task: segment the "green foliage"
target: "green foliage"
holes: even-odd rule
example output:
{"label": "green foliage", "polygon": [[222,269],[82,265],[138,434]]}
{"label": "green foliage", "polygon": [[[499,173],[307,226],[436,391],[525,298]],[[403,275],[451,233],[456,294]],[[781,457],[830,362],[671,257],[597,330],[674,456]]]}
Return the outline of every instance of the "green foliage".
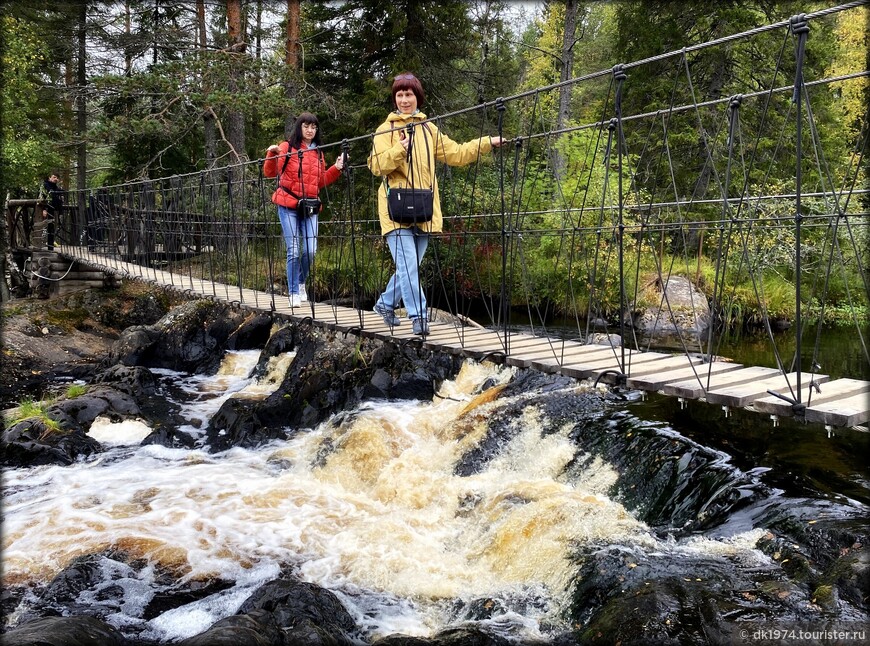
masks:
{"label": "green foliage", "polygon": [[74,329],[81,329],[89,316],[88,312],[82,307],[67,309],[51,309],[46,312],[46,321],[51,324],[60,327],[66,331],[70,331]]}
{"label": "green foliage", "polygon": [[7,428],[12,426],[22,421],[30,419],[37,419],[45,428],[47,432],[59,432],[62,430],[59,423],[47,415],[46,410],[53,400],[41,401],[36,401],[28,398],[21,401],[16,409],[14,409],[9,417],[5,420]]}
{"label": "green foliage", "polygon": [[58,110],[57,101],[42,86],[47,58],[45,52],[46,45],[36,25],[4,14],[0,18],[0,42],[3,46],[0,61],[0,112],[2,116],[2,144],[0,158],[3,168],[0,178],[0,195],[5,196],[7,191],[35,196],[41,177],[49,174],[61,166],[62,161],[53,126]]}
{"label": "green foliage", "polygon": [[68,387],[64,393],[64,398],[70,399],[78,397],[86,393],[90,388],[86,385],[75,384]]}

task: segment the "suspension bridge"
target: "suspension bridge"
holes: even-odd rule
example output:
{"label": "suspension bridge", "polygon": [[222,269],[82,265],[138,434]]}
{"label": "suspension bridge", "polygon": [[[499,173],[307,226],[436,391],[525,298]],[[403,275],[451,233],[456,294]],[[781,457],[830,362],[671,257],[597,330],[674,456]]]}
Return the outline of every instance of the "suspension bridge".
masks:
{"label": "suspension bridge", "polygon": [[[91,270],[153,283],[167,289],[338,330],[598,382],[721,406],[726,415],[737,408],[824,425],[865,429],[870,416],[870,364],[864,319],[870,302],[866,173],[867,113],[856,128],[843,128],[839,141],[822,141],[815,116],[845,87],[866,87],[870,71],[858,69],[827,78],[805,79],[803,62],[811,26],[845,12],[865,20],[866,2],[853,2],[482,104],[431,119],[455,140],[497,133],[511,142],[471,167],[438,169],[446,232],[434,237],[420,270],[429,303],[433,305],[428,335],[414,336],[409,321],[392,327],[370,309],[393,269],[378,225],[376,192],[380,181],[365,166],[373,133],[323,146],[326,153],[348,155],[344,178],[324,192],[317,253],[308,288],[311,301],[289,308],[285,282],[283,238],[270,198],[275,184],[262,175],[262,160],[170,177],[71,192],[57,228],[56,254]],[[779,47],[779,57],[740,94],[698,101],[693,57],[751,45],[760,38]],[[820,351],[825,310],[834,299],[848,310],[862,356],[858,373],[831,378]],[[775,356],[775,366],[744,365],[720,357],[723,338],[750,301]],[[602,109],[598,119],[554,127],[549,106],[565,91],[578,92]],[[35,207],[9,202],[6,216],[12,248],[37,254]],[[654,73],[671,88],[669,102],[635,111],[625,110],[632,78]],[[676,301],[673,285],[689,283],[689,300]],[[789,275],[774,284],[769,277],[785,265]],[[782,282],[789,285],[787,316],[783,314]],[[695,136],[687,146],[684,134],[690,125]],[[776,330],[788,318],[788,333]]]}

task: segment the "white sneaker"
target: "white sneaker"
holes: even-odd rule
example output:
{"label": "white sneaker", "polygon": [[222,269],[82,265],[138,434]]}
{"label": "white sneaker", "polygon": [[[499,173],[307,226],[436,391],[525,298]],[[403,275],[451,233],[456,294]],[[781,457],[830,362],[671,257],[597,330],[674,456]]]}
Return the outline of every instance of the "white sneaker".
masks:
{"label": "white sneaker", "polygon": [[289,294],[289,306],[292,308],[299,307],[303,304],[299,294]]}
{"label": "white sneaker", "polygon": [[301,302],[306,302],[308,301],[308,297],[305,285],[300,283],[299,288],[299,295]]}

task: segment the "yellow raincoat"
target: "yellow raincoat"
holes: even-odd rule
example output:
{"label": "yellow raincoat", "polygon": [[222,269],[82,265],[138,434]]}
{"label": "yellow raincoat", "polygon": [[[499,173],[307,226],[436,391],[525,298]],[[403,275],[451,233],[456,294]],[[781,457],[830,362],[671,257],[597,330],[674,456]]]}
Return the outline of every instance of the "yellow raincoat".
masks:
{"label": "yellow raincoat", "polygon": [[[433,188],[433,216],[431,221],[415,225],[427,233],[438,233],[442,231],[442,217],[437,180],[435,176],[435,160],[454,166],[463,166],[477,160],[481,154],[489,153],[492,149],[491,138],[486,136],[461,144],[455,142],[445,135],[432,123],[420,124],[427,116],[419,111],[413,114],[392,112],[374,135],[372,152],[368,159],[368,167],[374,175],[385,178],[390,188]],[[413,225],[401,225],[389,219],[386,187],[382,181],[378,194],[378,207],[382,236],[398,228],[407,228]],[[407,134],[407,125],[412,127],[412,154],[411,165],[408,164],[406,149],[401,145],[401,133]]]}

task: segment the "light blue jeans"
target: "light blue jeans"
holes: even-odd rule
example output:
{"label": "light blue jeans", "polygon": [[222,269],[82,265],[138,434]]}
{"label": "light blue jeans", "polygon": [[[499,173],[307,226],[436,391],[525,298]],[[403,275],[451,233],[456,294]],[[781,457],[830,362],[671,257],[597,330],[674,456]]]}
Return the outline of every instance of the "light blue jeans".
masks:
{"label": "light blue jeans", "polygon": [[419,279],[419,268],[429,244],[429,234],[415,227],[396,229],[386,234],[385,238],[396,268],[394,274],[390,277],[385,290],[378,300],[377,305],[390,310],[396,309],[401,301],[407,310],[409,318],[426,318],[427,304]]}
{"label": "light blue jeans", "polygon": [[[278,214],[286,247],[286,265],[288,288],[289,294],[299,294],[299,284],[304,284],[310,272],[317,246],[318,224],[318,216],[314,215],[306,218],[299,218],[296,211],[279,205]],[[300,256],[300,237],[302,242]]]}

